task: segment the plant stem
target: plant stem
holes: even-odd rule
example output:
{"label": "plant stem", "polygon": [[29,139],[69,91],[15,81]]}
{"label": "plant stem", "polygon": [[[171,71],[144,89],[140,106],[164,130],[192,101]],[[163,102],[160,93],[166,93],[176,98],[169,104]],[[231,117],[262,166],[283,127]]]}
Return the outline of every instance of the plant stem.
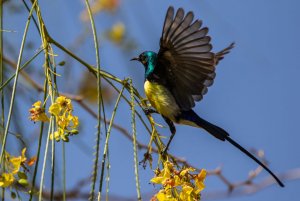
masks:
{"label": "plant stem", "polygon": [[[50,199],[51,201],[53,200],[54,190],[55,173],[55,141],[53,137],[52,142],[52,150],[51,165],[51,190]],[[52,132],[54,131],[54,127],[55,125],[53,122],[52,127]]]}
{"label": "plant stem", "polygon": [[[32,182],[31,186],[30,195],[29,201],[31,201],[33,197],[36,179],[38,168],[40,156],[41,150],[42,141],[44,126],[44,122],[41,122],[41,124],[39,134],[38,147],[37,152],[36,156],[37,154],[36,166],[35,164],[34,170]],[[46,79],[44,82],[44,99],[43,101],[44,103],[47,97],[47,93],[48,83]],[[44,104],[43,109],[45,109],[46,105],[47,104]]]}
{"label": "plant stem", "polygon": [[140,188],[139,177],[138,168],[138,164],[137,147],[136,130],[135,113],[135,109],[134,102],[135,104],[134,95],[132,84],[132,80],[130,78],[129,82],[131,90],[130,92],[131,96],[131,119],[133,140],[134,157],[134,161],[135,175],[136,185],[137,195],[137,199],[140,201],[142,200],[141,195]]}
{"label": "plant stem", "polygon": [[114,120],[118,107],[120,100],[124,90],[124,86],[123,86],[119,94],[115,104],[111,118],[109,124],[107,132],[106,139],[103,152],[102,164],[101,167],[100,184],[98,196],[98,201],[102,200],[101,199],[101,196],[103,183],[104,173],[106,157],[108,152],[108,145],[111,132],[112,127]]}
{"label": "plant stem", "polygon": [[44,183],[44,179],[46,166],[48,151],[49,145],[50,135],[53,131],[52,130],[52,125],[54,122],[54,120],[52,116],[51,115],[50,120],[48,131],[45,148],[44,158],[42,170],[41,175],[41,179],[39,193],[39,201],[42,201],[43,187]]}
{"label": "plant stem", "polygon": [[97,102],[98,108],[97,131],[96,138],[97,143],[96,147],[96,151],[93,174],[92,177],[92,188],[90,193],[90,197],[89,199],[93,201],[94,199],[95,183],[96,185],[97,173],[98,162],[99,152],[100,143],[101,125],[101,103],[102,105],[101,99],[102,95],[101,86],[101,81],[100,70],[101,72],[100,63],[100,59],[99,52],[98,41],[95,24],[94,21],[90,7],[88,0],[85,0],[86,6],[89,16],[91,24],[94,42],[95,51],[96,55],[97,71],[96,75],[97,79]]}
{"label": "plant stem", "polygon": [[[3,27],[3,3],[1,0],[0,5],[0,81],[1,87],[3,84],[4,75],[3,60],[3,31],[2,33]],[[1,91],[1,125],[3,129],[4,127],[5,122],[4,107],[4,93],[5,92]],[[2,201],[4,201],[5,197],[5,189],[3,186],[2,190],[2,194],[1,195]],[[4,173],[5,168],[3,164],[2,170]],[[2,134],[0,137],[0,142],[2,142]]]}
{"label": "plant stem", "polygon": [[[28,67],[31,62],[44,50],[42,49],[40,49],[34,56],[23,65],[22,66],[21,68],[20,66],[19,72],[20,72],[27,67]],[[0,92],[1,91],[2,91],[5,86],[9,83],[10,83],[10,81],[14,78],[16,74],[14,73],[10,78],[5,81],[5,83],[1,82]]]}
{"label": "plant stem", "polygon": [[19,73],[20,65],[21,67],[22,56],[26,39],[27,34],[31,19],[32,13],[33,13],[33,9],[36,3],[36,0],[32,7],[29,14],[28,19],[26,23],[24,33],[22,39],[21,45],[19,53],[17,65],[14,82],[12,90],[10,105],[8,114],[7,121],[4,132],[3,141],[2,146],[0,159],[1,163],[2,163],[4,152],[6,144],[8,131],[10,126],[11,119],[13,108],[15,97],[16,90]]}
{"label": "plant stem", "polygon": [[62,144],[62,148],[63,162],[63,201],[66,201],[66,161],[65,154],[66,154],[65,147],[65,143],[63,140]]}

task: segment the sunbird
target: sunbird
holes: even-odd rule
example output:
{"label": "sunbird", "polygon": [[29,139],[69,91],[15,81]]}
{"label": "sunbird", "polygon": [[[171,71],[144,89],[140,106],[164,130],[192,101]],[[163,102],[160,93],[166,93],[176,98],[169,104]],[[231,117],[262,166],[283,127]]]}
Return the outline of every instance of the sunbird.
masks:
{"label": "sunbird", "polygon": [[284,185],[274,173],[258,159],[229,136],[228,132],[221,128],[205,120],[196,114],[192,109],[195,105],[195,101],[200,101],[207,92],[207,88],[212,85],[216,75],[215,71],[215,67],[234,46],[233,42],[227,47],[219,52],[215,53],[211,52],[212,46],[210,42],[211,38],[208,35],[208,27],[202,27],[202,21],[198,19],[194,21],[194,15],[191,11],[186,14],[182,8],[179,8],[175,14],[174,8],[170,6],[167,11],[160,40],[160,48],[158,53],[151,51],[146,51],[142,53],[137,57],[130,59],[140,61],[145,68],[145,79],[144,86],[145,94],[151,105],[155,109],[149,108],[144,108],[145,114],[156,113],[160,113],[170,128],[171,134],[170,138],[165,149],[166,152],[176,132],[174,123],[187,125],[202,128],[221,141],[227,141],[237,148],[265,169],[277,182],[282,188]]}

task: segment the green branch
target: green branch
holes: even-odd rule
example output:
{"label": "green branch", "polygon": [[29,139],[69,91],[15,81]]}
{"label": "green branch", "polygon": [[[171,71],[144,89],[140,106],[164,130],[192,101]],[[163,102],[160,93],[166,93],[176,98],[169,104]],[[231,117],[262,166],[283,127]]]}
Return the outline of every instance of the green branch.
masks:
{"label": "green branch", "polygon": [[118,107],[120,100],[124,90],[124,86],[123,86],[119,94],[115,104],[111,118],[109,124],[106,137],[103,153],[102,163],[101,167],[100,184],[98,196],[98,201],[102,200],[101,199],[102,188],[104,175],[105,164],[106,158],[108,151],[108,144],[111,132],[112,127],[114,120]]}
{"label": "green branch", "polygon": [[8,114],[6,126],[5,127],[3,139],[1,153],[0,160],[2,165],[2,163],[3,157],[6,144],[8,131],[10,126],[11,118],[15,97],[16,89],[18,80],[19,72],[21,64],[23,51],[24,50],[24,46],[26,39],[27,34],[31,19],[32,14],[34,9],[33,9],[36,3],[35,1],[29,13],[28,19],[26,23],[24,33],[22,39],[21,45],[19,53],[17,65],[14,82],[12,90],[10,105]]}
{"label": "green branch", "polygon": [[130,78],[129,82],[131,90],[130,92],[131,98],[131,115],[132,131],[133,141],[134,157],[134,161],[135,175],[136,185],[137,195],[137,199],[140,201],[142,200],[141,196],[140,187],[139,179],[138,166],[139,161],[138,160],[137,151],[137,147],[136,130],[135,113],[135,109],[134,102],[135,104],[133,88],[132,84],[132,80]]}

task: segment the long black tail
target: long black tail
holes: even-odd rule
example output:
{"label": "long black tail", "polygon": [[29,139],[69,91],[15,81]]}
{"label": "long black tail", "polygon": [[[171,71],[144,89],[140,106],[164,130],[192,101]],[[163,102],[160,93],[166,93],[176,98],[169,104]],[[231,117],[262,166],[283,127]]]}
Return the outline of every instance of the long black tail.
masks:
{"label": "long black tail", "polygon": [[223,141],[227,140],[229,142],[245,154],[252,159],[266,170],[277,182],[281,187],[284,187],[284,185],[274,173],[258,159],[248,151],[231,138],[230,138],[228,133],[223,129],[215,125],[214,125],[198,116],[193,110],[189,110],[191,111],[185,112],[182,114],[182,118],[186,119],[195,123],[200,127],[204,129],[212,135],[217,138]]}

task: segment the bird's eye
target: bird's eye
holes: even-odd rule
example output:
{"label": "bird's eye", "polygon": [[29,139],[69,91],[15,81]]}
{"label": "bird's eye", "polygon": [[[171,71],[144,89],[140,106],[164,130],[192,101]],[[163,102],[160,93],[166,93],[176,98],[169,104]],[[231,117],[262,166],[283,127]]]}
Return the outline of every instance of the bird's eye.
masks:
{"label": "bird's eye", "polygon": [[141,55],[140,57],[140,61],[144,64],[148,63],[147,62],[147,60],[145,56]]}

